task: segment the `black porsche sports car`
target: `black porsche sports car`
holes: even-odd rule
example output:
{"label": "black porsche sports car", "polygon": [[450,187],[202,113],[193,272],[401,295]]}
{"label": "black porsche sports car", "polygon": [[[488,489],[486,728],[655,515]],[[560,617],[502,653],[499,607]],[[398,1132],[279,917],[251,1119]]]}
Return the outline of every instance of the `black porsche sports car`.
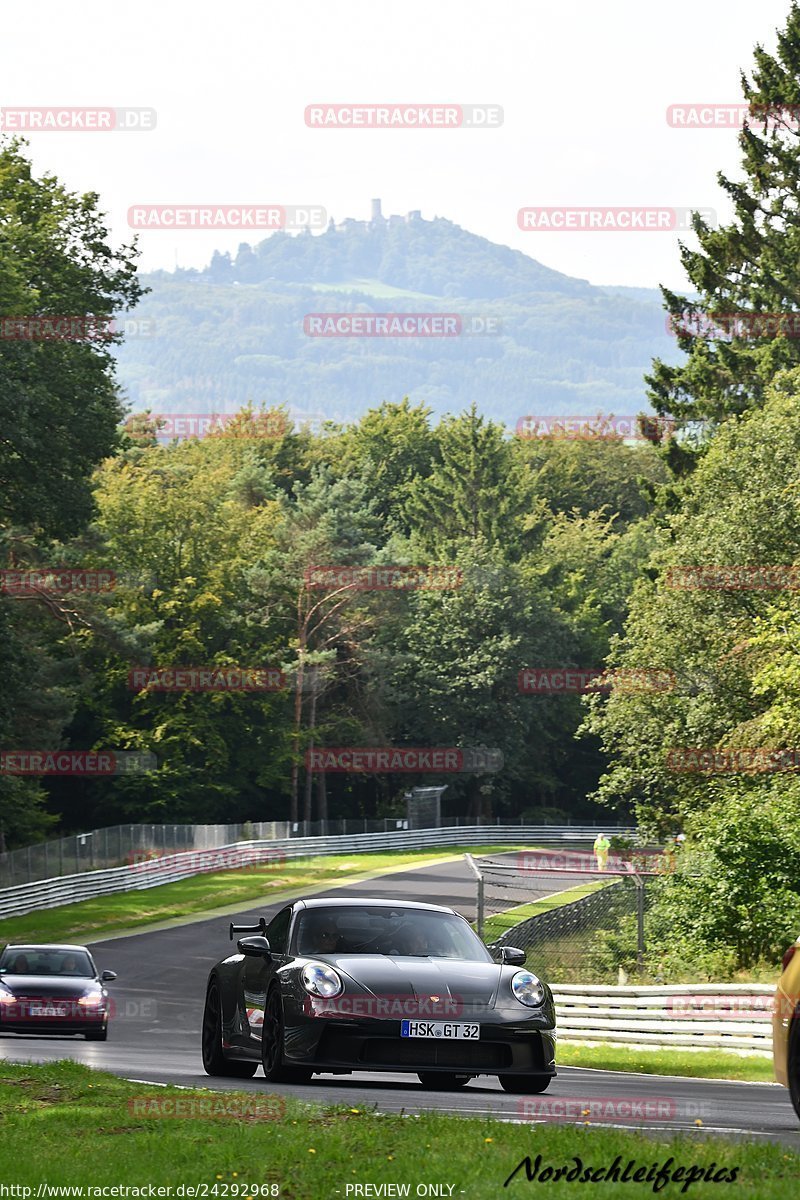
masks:
{"label": "black porsche sports car", "polygon": [[82,945],[7,945],[0,956],[0,1032],[55,1034],[84,1034],[87,1040],[107,1040],[109,997],[103,983],[116,979],[116,973],[108,970],[99,973],[89,951]]}
{"label": "black porsche sports car", "polygon": [[543,1092],[555,1074],[555,1013],[551,989],[523,966],[525,951],[503,946],[498,963],[462,916],[448,908],[422,903],[379,900],[317,898],[297,901],[283,908],[268,925],[263,917],[257,926],[230,926],[230,937],[240,933],[238,952],[217,963],[209,974],[202,1027],[202,1062],[208,1075],[253,1076],[260,1062],[269,1081],[307,1082],[315,1072],[345,1074],[355,1071],[414,1072],[427,1088],[457,1088],[479,1075],[497,1075],[506,1091],[520,1093]]}

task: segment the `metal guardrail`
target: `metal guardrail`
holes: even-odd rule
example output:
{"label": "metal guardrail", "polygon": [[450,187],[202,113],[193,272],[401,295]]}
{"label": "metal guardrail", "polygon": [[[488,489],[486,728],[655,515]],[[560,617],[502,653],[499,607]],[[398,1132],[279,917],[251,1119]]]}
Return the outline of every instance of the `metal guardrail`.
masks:
{"label": "metal guardrail", "polygon": [[[0,889],[39,880],[127,865],[150,852],[161,855],[185,851],[218,848],[240,841],[271,840],[282,838],[331,837],[424,828],[439,825],[440,821],[412,821],[410,827],[408,818],[387,817],[383,818],[339,818],[313,822],[264,821],[227,824],[128,824],[101,828],[8,851],[0,851]],[[469,821],[457,817],[445,820],[448,827],[469,827]],[[596,833],[600,828],[594,821],[575,826],[580,830],[592,825]],[[522,826],[521,818],[515,824]]]}
{"label": "metal guardrail", "polygon": [[713,1048],[772,1056],[772,1014],[776,986],[761,984],[693,984],[638,986],[605,986],[553,984],[559,1042],[567,1044],[611,1044],[664,1049],[679,1047],[697,1050]]}
{"label": "metal guardrail", "polygon": [[[0,890],[0,918],[73,903],[118,892],[140,890],[190,877],[204,872],[304,857],[411,849],[490,844],[562,844],[581,841],[593,841],[600,828],[595,826],[462,826],[456,827],[319,837],[242,841],[226,847],[169,854],[135,864],[41,880]],[[603,827],[606,833],[633,837],[635,830]]]}

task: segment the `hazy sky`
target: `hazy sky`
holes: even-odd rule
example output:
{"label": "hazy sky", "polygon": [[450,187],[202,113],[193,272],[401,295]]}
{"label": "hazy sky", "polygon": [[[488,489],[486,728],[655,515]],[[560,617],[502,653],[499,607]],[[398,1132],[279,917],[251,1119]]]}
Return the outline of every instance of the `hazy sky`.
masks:
{"label": "hazy sky", "polygon": [[[726,103],[740,101],[739,70],[750,69],[754,44],[773,49],[789,0],[702,0],[697,4],[649,5],[641,0],[566,0],[548,5],[532,0],[407,0],[402,6],[358,0],[290,6],[245,0],[228,3],[141,0],[135,5],[86,0],[71,6],[50,0],[20,7],[2,7],[0,106],[137,106],[157,109],[157,129],[148,133],[63,132],[30,134],[36,170],[52,170],[72,188],[99,192],[117,241],[129,239],[128,210],[132,204],[315,204],[336,218],[368,216],[371,197],[382,197],[384,213],[421,209],[424,217],[443,216],[496,242],[512,246],[556,269],[598,283],[681,286],[683,280],[674,232],[522,232],[516,216],[522,206],[689,206],[715,209],[723,221],[728,215],[715,172],[738,173],[736,131],[669,128],[665,115],[670,103]],[[316,103],[497,103],[505,112],[499,129],[316,129],[305,126],[305,106]],[[142,268],[205,265],[214,249],[231,249],[260,235],[188,230],[141,233]]]}

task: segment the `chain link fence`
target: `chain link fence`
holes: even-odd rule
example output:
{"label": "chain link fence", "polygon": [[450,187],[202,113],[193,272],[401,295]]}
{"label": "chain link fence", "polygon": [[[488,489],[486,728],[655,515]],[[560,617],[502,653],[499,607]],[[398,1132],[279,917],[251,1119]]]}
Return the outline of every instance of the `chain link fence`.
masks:
{"label": "chain link fence", "polygon": [[627,951],[637,947],[639,914],[643,900],[645,912],[648,901],[648,888],[637,888],[632,880],[621,880],[583,897],[532,917],[509,929],[498,938],[497,945],[512,945],[527,950],[529,967],[550,982],[618,982],[615,948],[616,941]]}
{"label": "chain link fence", "polygon": [[600,866],[595,854],[574,845],[556,851],[525,851],[499,858],[466,856],[476,880],[476,928],[486,943],[495,946],[515,946],[527,951],[529,967],[552,983],[625,983],[628,971],[638,973],[643,969],[645,952],[645,914],[652,895],[653,875],[663,873],[655,868],[664,860],[658,848],[642,849],[625,860],[615,855]]}

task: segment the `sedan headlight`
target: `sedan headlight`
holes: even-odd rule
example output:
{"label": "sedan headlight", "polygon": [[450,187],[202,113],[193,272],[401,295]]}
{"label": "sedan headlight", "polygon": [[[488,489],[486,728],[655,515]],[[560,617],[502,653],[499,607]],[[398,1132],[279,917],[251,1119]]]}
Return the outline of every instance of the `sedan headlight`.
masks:
{"label": "sedan headlight", "polygon": [[322,964],[313,963],[304,965],[301,975],[303,985],[307,992],[312,995],[329,998],[338,995],[343,989],[343,984],[339,975],[332,967]]}
{"label": "sedan headlight", "polygon": [[511,978],[511,989],[513,994],[518,1001],[528,1007],[537,1007],[543,1005],[545,998],[545,990],[543,985],[535,975],[528,971],[519,971]]}
{"label": "sedan headlight", "polygon": [[16,1001],[14,994],[2,985],[0,985],[0,1005],[7,1005],[14,1004]]}
{"label": "sedan headlight", "polygon": [[81,1007],[98,1007],[102,1006],[104,1002],[104,998],[101,992],[90,992],[79,998],[77,1002]]}

